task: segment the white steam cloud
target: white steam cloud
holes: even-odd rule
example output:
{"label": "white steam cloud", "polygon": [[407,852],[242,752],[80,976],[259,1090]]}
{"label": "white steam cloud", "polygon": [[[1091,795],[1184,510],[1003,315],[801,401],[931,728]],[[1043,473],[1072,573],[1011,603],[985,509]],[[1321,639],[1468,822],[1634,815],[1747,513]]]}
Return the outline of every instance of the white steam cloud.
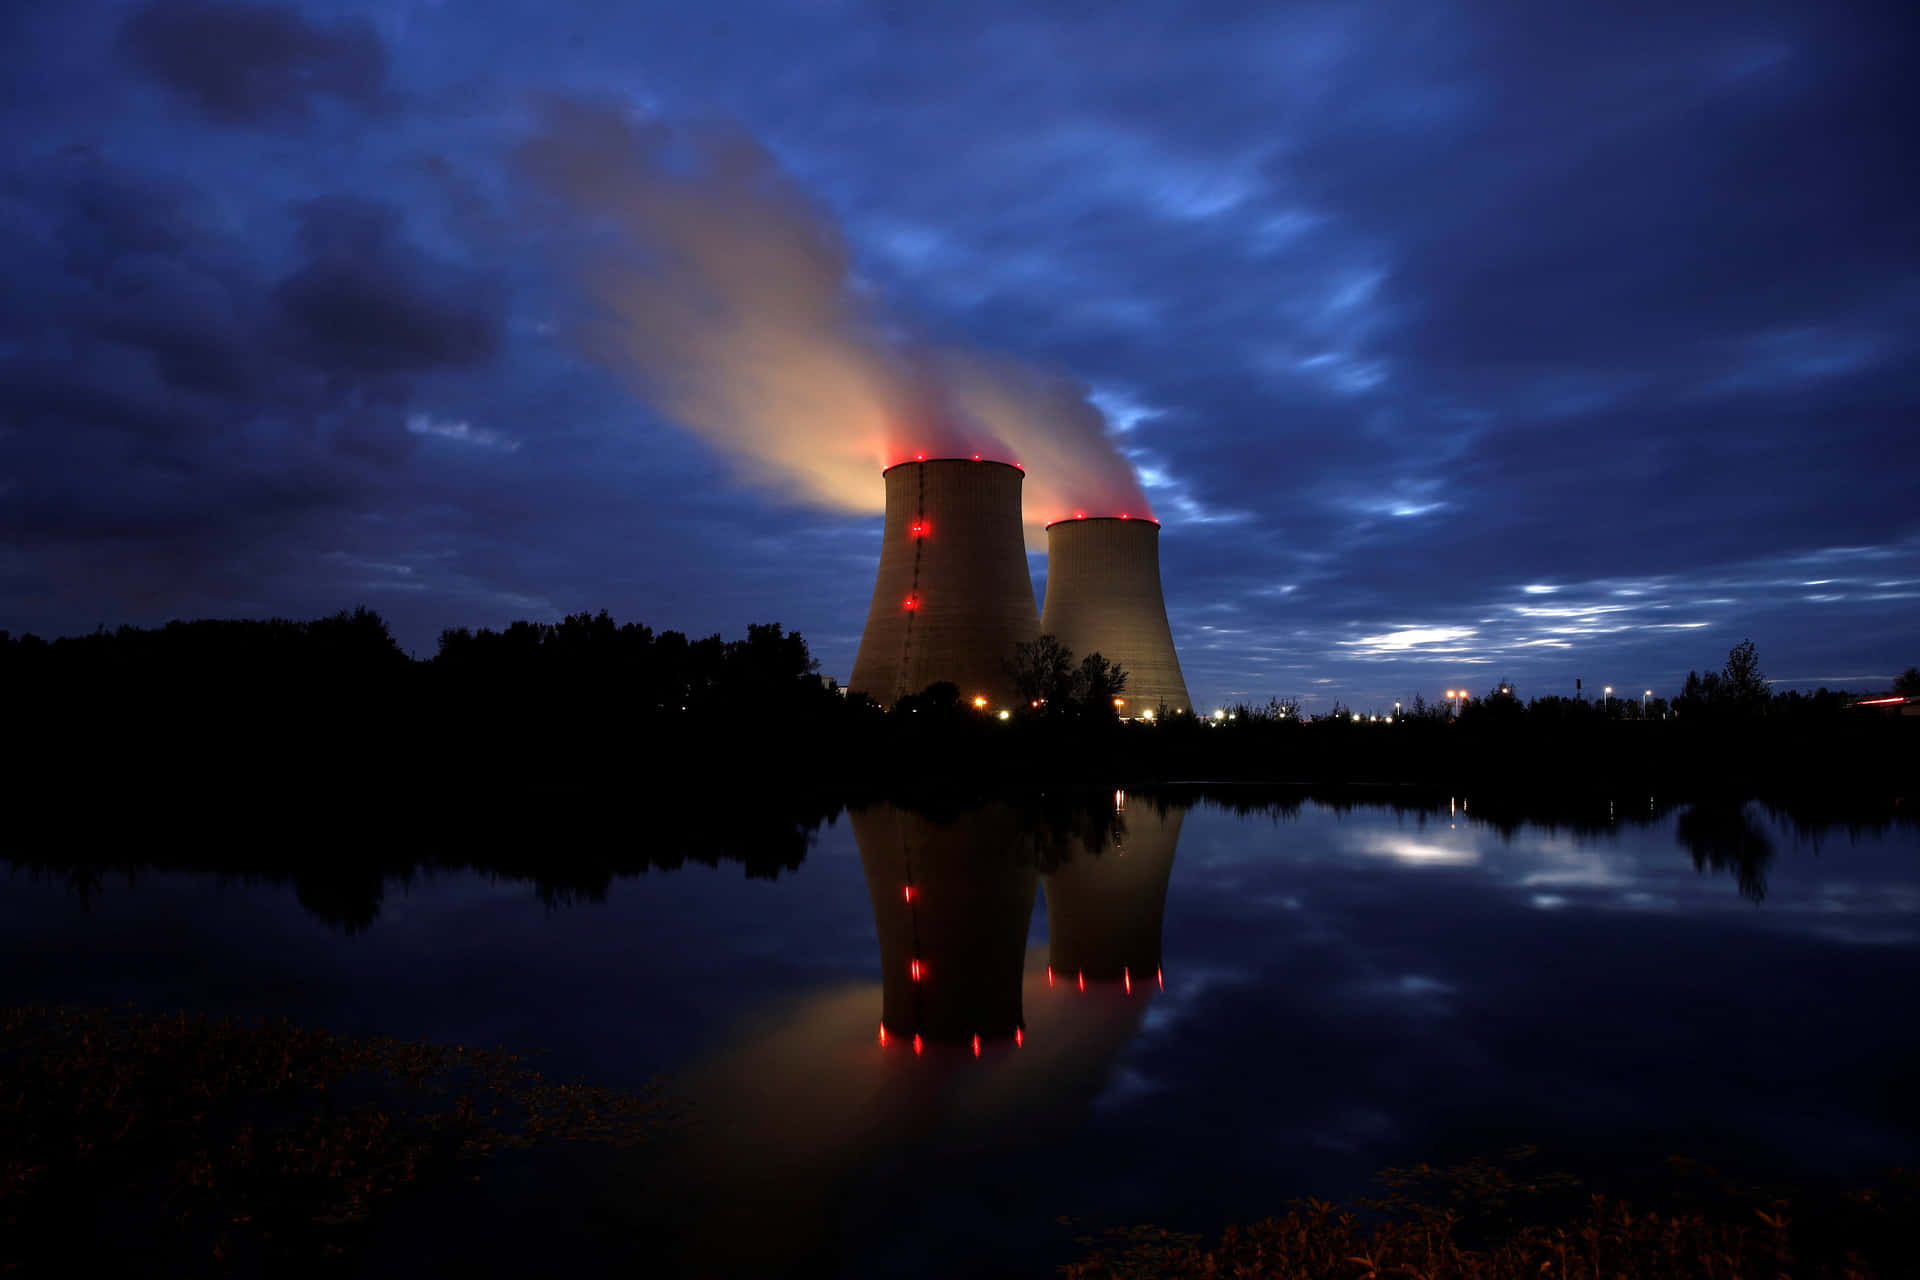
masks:
{"label": "white steam cloud", "polygon": [[758,141],[738,128],[677,129],[602,103],[555,97],[542,103],[539,127],[519,156],[552,215],[565,220],[577,281],[591,305],[579,335],[584,348],[673,420],[725,449],[752,478],[801,499],[845,510],[878,511],[884,497],[878,469],[916,456],[985,456],[1024,465],[1026,517],[1031,527],[1072,513],[1152,515],[1143,490],[1081,382],[1002,355],[917,342],[855,286],[840,229],[796,185]]}

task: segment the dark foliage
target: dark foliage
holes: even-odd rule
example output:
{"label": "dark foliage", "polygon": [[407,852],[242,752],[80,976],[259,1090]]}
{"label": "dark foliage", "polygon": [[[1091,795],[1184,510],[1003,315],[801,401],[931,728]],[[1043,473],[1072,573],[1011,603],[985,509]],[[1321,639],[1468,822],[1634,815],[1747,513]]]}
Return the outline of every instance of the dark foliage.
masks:
{"label": "dark foliage", "polygon": [[124,1248],[119,1264],[140,1271],[303,1271],[356,1245],[368,1220],[403,1204],[424,1186],[448,1181],[496,1151],[555,1141],[638,1142],[654,1118],[657,1103],[650,1097],[548,1080],[511,1054],[468,1047],[340,1037],[279,1022],[28,1007],[0,1011],[0,1206],[0,1273],[19,1267],[71,1270],[77,1251],[99,1263]]}
{"label": "dark foliage", "polygon": [[17,777],[43,792],[64,786],[94,794],[101,783],[174,795],[296,792],[359,799],[437,789],[462,794],[566,788],[596,793],[662,786],[828,795],[836,801],[926,789],[1215,780],[1417,784],[1461,789],[1752,797],[1904,795],[1920,768],[1920,718],[1879,715],[1840,692],[1767,696],[1751,642],[1735,647],[1722,671],[1692,676],[1678,698],[1522,699],[1506,680],[1483,696],[1363,715],[1342,707],[1307,720],[1291,701],[1125,722],[1113,713],[1127,674],[1095,654],[1079,660],[1048,636],[1024,646],[1012,669],[1028,701],[1006,719],[939,684],[886,711],[822,682],[804,639],[775,624],[750,626],[742,639],[697,638],[584,612],[553,623],[518,622],[501,631],[449,629],[432,660],[413,662],[398,650],[379,615],[360,610],[310,622],[193,622],[43,642],[0,635],[0,679],[15,695],[8,738]]}
{"label": "dark foliage", "polygon": [[1572,1173],[1538,1166],[1534,1149],[1520,1148],[1495,1158],[1480,1157],[1456,1166],[1383,1171],[1390,1195],[1353,1209],[1314,1199],[1296,1203],[1282,1215],[1230,1227],[1214,1238],[1141,1226],[1080,1240],[1090,1253],[1062,1269],[1073,1280],[1147,1280],[1158,1277],[1260,1276],[1304,1280],[1533,1280],[1545,1276],[1582,1280],[1731,1280],[1741,1276],[1804,1277],[1813,1280],[1877,1280],[1914,1275],[1920,1260],[1910,1226],[1920,1206],[1920,1179],[1904,1170],[1838,1196],[1817,1193],[1794,1196],[1724,1178],[1702,1165],[1676,1157],[1637,1181],[1631,1198],[1590,1187]]}

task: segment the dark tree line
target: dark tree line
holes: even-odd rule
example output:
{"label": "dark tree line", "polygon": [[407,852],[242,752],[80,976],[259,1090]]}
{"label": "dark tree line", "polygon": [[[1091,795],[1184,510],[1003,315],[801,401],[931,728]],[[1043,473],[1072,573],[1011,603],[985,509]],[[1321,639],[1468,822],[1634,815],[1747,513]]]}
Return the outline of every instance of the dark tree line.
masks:
{"label": "dark tree line", "polygon": [[692,640],[678,631],[658,632],[640,623],[617,624],[604,609],[597,614],[575,613],[554,624],[519,621],[502,630],[443,630],[430,672],[442,688],[485,697],[489,689],[547,698],[592,699],[611,709],[648,718],[808,714],[827,708],[834,692],[817,677],[818,665],[800,633],[788,633],[779,624],[749,625],[745,638],[726,642],[719,634]]}
{"label": "dark tree line", "polygon": [[1006,722],[941,684],[902,700],[891,714],[822,680],[804,639],[776,624],[753,625],[740,638],[692,637],[598,614],[443,633],[435,656],[415,662],[399,649],[380,615],[358,609],[310,621],[206,621],[104,631],[50,642],[0,635],[0,680],[8,694],[7,748],[16,778],[110,787],[109,797],[149,783],[176,796],[277,788],[312,797],[315,777],[347,781],[353,792],[495,785],[627,789],[694,779],[771,789],[829,789],[848,799],[927,789],[1079,781],[1123,785],[1177,778],[1574,788],[1647,785],[1662,789],[1905,786],[1920,772],[1915,746],[1920,720],[1852,710],[1847,694],[1769,695],[1751,642],[1736,646],[1722,671],[1694,678],[1670,705],[1649,701],[1643,725],[1640,698],[1522,700],[1507,680],[1483,697],[1401,707],[1393,718],[1337,710],[1309,719],[1280,699],[1211,717],[1171,716],[1152,724],[1115,715],[1128,673],[1097,654],[1077,658],[1051,636],[1020,646],[1007,668],[1025,701]]}

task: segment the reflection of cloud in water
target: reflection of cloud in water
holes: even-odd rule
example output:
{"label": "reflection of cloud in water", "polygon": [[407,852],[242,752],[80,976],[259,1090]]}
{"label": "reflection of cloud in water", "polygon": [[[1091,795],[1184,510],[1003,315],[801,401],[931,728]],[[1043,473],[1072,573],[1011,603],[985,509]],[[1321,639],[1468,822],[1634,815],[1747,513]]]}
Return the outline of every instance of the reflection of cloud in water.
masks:
{"label": "reflection of cloud in water", "polygon": [[1385,833],[1371,833],[1356,845],[1357,851],[1368,855],[1387,858],[1406,866],[1469,866],[1478,864],[1482,858],[1479,850],[1457,843],[1444,844]]}

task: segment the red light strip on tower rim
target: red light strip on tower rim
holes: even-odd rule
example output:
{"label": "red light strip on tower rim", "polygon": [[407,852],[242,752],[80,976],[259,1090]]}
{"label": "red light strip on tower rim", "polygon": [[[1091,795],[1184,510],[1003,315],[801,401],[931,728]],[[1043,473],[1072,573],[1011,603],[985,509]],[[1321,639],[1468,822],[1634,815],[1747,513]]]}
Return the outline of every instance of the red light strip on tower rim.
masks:
{"label": "red light strip on tower rim", "polygon": [[1128,513],[1122,513],[1114,515],[1088,515],[1083,512],[1077,512],[1072,516],[1049,522],[1044,527],[1048,529],[1062,524],[1103,521],[1124,521],[1149,525],[1158,528],[1161,522],[1154,518],[1145,516],[1135,517]]}
{"label": "red light strip on tower rim", "polygon": [[954,462],[963,463],[968,462],[1007,466],[1024,472],[1024,465],[1018,462],[993,458],[986,458],[979,454],[930,456],[922,452],[883,466],[882,474],[899,467],[920,463]]}

